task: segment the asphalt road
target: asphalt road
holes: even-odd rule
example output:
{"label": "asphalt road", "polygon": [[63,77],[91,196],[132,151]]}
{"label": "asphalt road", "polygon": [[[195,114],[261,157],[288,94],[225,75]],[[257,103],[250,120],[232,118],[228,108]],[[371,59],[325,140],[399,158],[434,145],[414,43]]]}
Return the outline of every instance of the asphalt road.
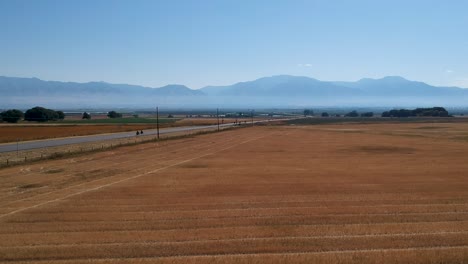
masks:
{"label": "asphalt road", "polygon": [[[41,140],[20,142],[16,143],[12,143],[0,144],[0,153],[7,152],[27,150],[42,148],[59,146],[73,144],[93,142],[106,140],[126,138],[136,137],[136,130],[131,132],[126,132],[107,134],[103,134],[84,136]],[[213,128],[213,129],[217,127],[217,125],[208,125],[206,126],[200,126],[180,127],[168,128],[160,129],[160,134],[167,134],[179,132],[197,130]],[[157,129],[153,129],[151,130],[144,130],[144,135],[157,135]],[[229,123],[220,125],[220,127],[224,127],[233,126],[233,123]]]}

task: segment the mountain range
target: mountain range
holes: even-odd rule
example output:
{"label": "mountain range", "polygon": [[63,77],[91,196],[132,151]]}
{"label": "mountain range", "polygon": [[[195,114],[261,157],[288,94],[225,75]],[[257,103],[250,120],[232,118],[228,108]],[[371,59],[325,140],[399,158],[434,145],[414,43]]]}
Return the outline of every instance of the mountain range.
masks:
{"label": "mountain range", "polygon": [[226,86],[208,86],[197,90],[189,88],[183,85],[169,85],[159,88],[155,88],[124,84],[114,84],[103,82],[90,82],[86,83],[46,81],[35,78],[0,77],[0,108],[17,107],[26,107],[38,105],[53,107],[150,107],[157,104],[162,106],[179,108],[192,107],[295,107],[314,105],[329,106],[431,106],[435,104],[443,106],[468,106],[468,89],[456,87],[440,87],[432,86],[422,82],[411,81],[398,76],[390,76],[379,79],[372,79],[366,78],[355,82],[323,81],[307,77],[284,75],[278,75]]}

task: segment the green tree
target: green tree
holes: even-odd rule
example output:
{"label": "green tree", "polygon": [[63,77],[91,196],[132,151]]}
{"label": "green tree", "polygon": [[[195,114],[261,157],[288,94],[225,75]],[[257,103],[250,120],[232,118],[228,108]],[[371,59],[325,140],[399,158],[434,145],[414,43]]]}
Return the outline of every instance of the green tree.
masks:
{"label": "green tree", "polygon": [[0,113],[0,115],[2,120],[6,122],[12,123],[16,123],[21,119],[22,119],[24,115],[22,111],[15,109],[11,109]]}
{"label": "green tree", "polygon": [[121,118],[122,116],[122,114],[115,111],[112,111],[108,112],[107,116],[110,118]]}
{"label": "green tree", "polygon": [[56,111],[42,107],[37,106],[31,109],[28,109],[25,114],[25,120],[29,121],[46,122],[46,121],[62,119],[64,118],[64,115],[62,111]]}
{"label": "green tree", "polygon": [[436,117],[450,117],[449,113],[448,112],[445,108],[441,107],[434,107],[430,108],[417,108],[413,110],[403,109],[398,109],[400,110],[395,109],[388,111],[386,111],[382,113],[382,117],[400,117],[398,118],[407,117],[417,117],[421,116],[425,117],[429,116]]}
{"label": "green tree", "polygon": [[373,117],[374,115],[374,113],[372,112],[364,112],[366,113],[362,113],[361,116],[362,117]]}
{"label": "green tree", "polygon": [[62,111],[56,111],[56,112],[58,116],[58,120],[64,120],[65,117],[65,113]]}
{"label": "green tree", "polygon": [[359,115],[357,111],[355,110],[354,110],[350,112],[345,115],[347,117],[358,117]]}
{"label": "green tree", "polygon": [[89,113],[85,112],[84,112],[82,116],[82,119],[89,119],[87,120],[91,119],[91,115]]}
{"label": "green tree", "polygon": [[305,109],[303,113],[304,115],[304,117],[309,116],[313,116],[314,114],[313,110],[307,109]]}
{"label": "green tree", "polygon": [[322,112],[321,116],[324,117],[329,117],[329,114],[326,112]]}

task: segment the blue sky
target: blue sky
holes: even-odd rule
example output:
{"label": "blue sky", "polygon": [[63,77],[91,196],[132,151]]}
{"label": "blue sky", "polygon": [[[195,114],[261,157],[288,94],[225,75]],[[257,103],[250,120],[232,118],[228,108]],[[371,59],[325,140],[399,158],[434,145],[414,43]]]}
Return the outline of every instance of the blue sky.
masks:
{"label": "blue sky", "polygon": [[0,76],[36,77],[47,80],[74,81],[100,81],[136,84],[155,87],[176,83],[198,88],[208,85],[224,85],[271,75],[286,74],[307,76],[323,80],[353,81],[365,77],[378,78],[389,75],[397,75],[435,85],[468,87],[468,1],[394,0],[385,1],[344,0],[340,1],[256,0],[185,0],[151,1],[62,0],[48,1],[0,0]]}

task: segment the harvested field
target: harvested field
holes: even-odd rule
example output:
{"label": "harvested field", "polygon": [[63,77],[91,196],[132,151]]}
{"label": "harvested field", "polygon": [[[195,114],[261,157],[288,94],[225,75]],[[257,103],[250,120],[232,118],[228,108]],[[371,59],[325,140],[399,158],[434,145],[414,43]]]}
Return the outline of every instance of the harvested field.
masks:
{"label": "harvested field", "polygon": [[[66,122],[59,123],[41,124],[0,124],[0,143],[23,141],[44,139],[65,137],[78,136],[131,131],[152,129],[156,129],[156,125],[154,121],[151,123],[140,123],[104,124],[88,124],[84,123],[76,124],[66,124]],[[172,127],[206,125],[212,125],[217,124],[217,118],[185,118],[183,119],[175,119],[173,120],[167,119],[159,125],[161,128]],[[220,123],[232,123],[237,120],[234,118],[220,119]],[[250,123],[251,119],[238,119],[238,121]],[[264,120],[260,118],[256,118],[255,121]]]}
{"label": "harvested field", "polygon": [[[90,142],[65,145],[53,147],[40,148],[27,150],[23,150],[18,152],[12,152],[14,151],[0,153],[0,168],[5,167],[34,162],[46,159],[51,159],[74,155],[84,155],[85,152],[92,152],[109,150],[126,145],[132,145],[146,143],[152,141],[157,141],[157,135],[148,133],[137,137],[130,137]],[[202,129],[183,131],[171,133],[165,133],[160,136],[160,140],[173,139],[184,137],[192,137],[197,135],[211,132],[215,132],[216,128],[209,128],[205,129]],[[234,128],[224,127],[223,129],[236,129]]]}
{"label": "harvested field", "polygon": [[150,143],[65,159],[0,169],[0,260],[7,262],[36,263],[463,263],[468,262],[468,142],[457,139],[468,131],[467,123],[435,125],[421,124],[399,124],[254,127],[158,143]]}
{"label": "harvested field", "polygon": [[10,142],[14,142],[18,140],[22,141],[43,139],[87,135],[131,131],[151,129],[155,129],[157,125],[151,124],[146,125],[144,124],[133,125],[135,124],[129,124],[127,125],[37,125],[33,126],[17,125],[0,126],[0,143]]}

